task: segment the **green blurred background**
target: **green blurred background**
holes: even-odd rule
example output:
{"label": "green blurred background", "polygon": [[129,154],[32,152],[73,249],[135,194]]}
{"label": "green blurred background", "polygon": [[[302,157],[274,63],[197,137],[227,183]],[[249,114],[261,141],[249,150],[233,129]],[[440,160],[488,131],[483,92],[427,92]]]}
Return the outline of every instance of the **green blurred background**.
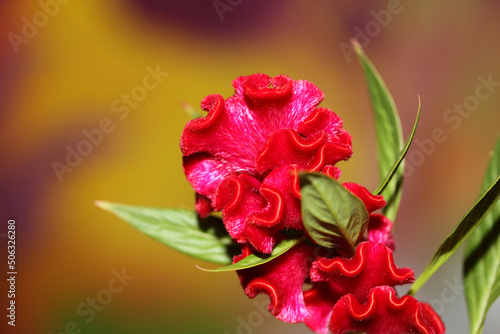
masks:
{"label": "green blurred background", "polygon": [[[342,163],[342,181],[356,181],[373,190],[378,186],[373,121],[361,66],[345,47],[355,35],[386,80],[400,111],[405,137],[409,134],[417,108],[417,94],[422,97],[422,115],[414,146],[409,153],[408,176],[395,232],[397,241],[396,264],[422,270],[442,240],[477,198],[485,167],[500,130],[500,85],[480,88],[480,76],[500,83],[500,2],[492,0],[432,1],[304,1],[197,0],[183,1],[139,0],[76,0],[0,1],[0,74],[0,122],[1,154],[0,177],[2,226],[0,233],[6,233],[7,219],[17,220],[17,327],[6,326],[5,310],[1,312],[0,333],[219,333],[308,333],[306,326],[284,324],[265,313],[245,296],[234,273],[203,273],[194,265],[210,265],[181,255],[152,240],[92,204],[99,199],[138,205],[193,208],[193,192],[183,175],[178,140],[188,118],[181,106],[184,101],[197,107],[203,96],[217,92],[227,97],[234,93],[230,82],[237,76],[260,72],[271,75],[284,74],[316,83],[327,96],[321,105],[334,109],[344,120],[346,129],[353,135],[354,154],[349,163]],[[460,251],[421,290],[417,297],[431,303],[442,316],[450,333],[467,333],[466,307],[460,286],[461,262]],[[53,162],[64,164],[69,150],[79,148],[88,154],[56,176]],[[116,271],[132,276],[117,293],[106,293]],[[498,333],[500,308],[497,302],[488,317],[485,333]],[[81,142],[104,122],[109,133],[94,137],[96,144],[86,148]],[[162,72],[156,85],[148,81],[149,91],[141,88],[150,68]],[[2,278],[0,295],[1,311],[7,307],[7,286]],[[91,316],[89,302],[94,297],[106,302]],[[449,109],[466,102],[468,109],[461,114]],[[5,263],[5,235],[0,235],[2,259]],[[129,107],[122,99],[133,93]],[[439,140],[433,140],[433,132],[440,132]],[[482,99],[474,97],[478,88]]]}

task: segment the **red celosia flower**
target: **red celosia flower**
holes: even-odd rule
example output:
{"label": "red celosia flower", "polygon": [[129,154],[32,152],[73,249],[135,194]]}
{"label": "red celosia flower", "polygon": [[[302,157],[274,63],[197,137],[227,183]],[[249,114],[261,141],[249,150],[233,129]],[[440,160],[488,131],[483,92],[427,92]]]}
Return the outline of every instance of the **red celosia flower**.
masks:
{"label": "red celosia flower", "polygon": [[[192,120],[186,126],[181,138],[181,147],[184,157],[184,168],[187,178],[198,194],[196,207],[200,215],[206,216],[212,209],[223,210],[225,225],[232,237],[241,243],[250,242],[258,251],[270,253],[274,244],[274,233],[284,228],[301,229],[300,204],[294,196],[297,186],[296,180],[290,177],[291,172],[298,170],[323,171],[332,176],[338,177],[340,173],[334,165],[339,161],[349,158],[351,154],[351,137],[342,127],[342,120],[331,110],[317,107],[323,98],[322,92],[313,84],[302,80],[294,81],[283,75],[272,78],[262,73],[241,77],[233,81],[236,94],[225,101],[221,95],[208,95],[202,102],[202,108],[209,112],[206,117]],[[252,199],[247,203],[247,197]]]}
{"label": "red celosia flower", "polygon": [[405,296],[397,299],[395,291],[391,288],[386,286],[380,286],[372,289],[367,301],[361,302],[352,294],[345,295],[336,303],[333,309],[330,325],[331,334],[340,334],[349,333],[352,331],[360,331],[369,334],[400,334],[405,333],[428,334],[441,334],[445,332],[444,326],[439,317],[428,304],[422,303],[410,296]]}

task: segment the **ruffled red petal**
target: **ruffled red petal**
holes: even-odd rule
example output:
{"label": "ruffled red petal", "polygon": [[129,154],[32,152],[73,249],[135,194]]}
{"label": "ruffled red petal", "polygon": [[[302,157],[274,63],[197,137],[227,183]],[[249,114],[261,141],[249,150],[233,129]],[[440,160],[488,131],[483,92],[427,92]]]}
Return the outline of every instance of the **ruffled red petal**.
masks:
{"label": "ruffled red petal", "polygon": [[211,142],[198,142],[197,139],[201,136],[206,135],[214,131],[213,129],[219,128],[219,124],[224,122],[224,118],[226,118],[226,111],[224,99],[220,94],[214,94],[205,97],[200,104],[203,110],[208,111],[208,116],[194,119],[188,122],[181,136],[181,149],[184,155],[188,155],[200,152],[209,152]]}
{"label": "ruffled red petal", "polygon": [[321,258],[314,262],[310,274],[312,281],[317,282],[330,282],[335,284],[344,290],[344,293],[351,293],[358,299],[363,302],[367,299],[370,291],[373,287],[385,285],[390,286],[400,285],[410,283],[414,281],[414,273],[412,269],[408,268],[399,268],[395,266],[392,251],[381,243],[363,242],[358,245],[354,256],[349,259],[337,257],[331,259]]}
{"label": "ruffled red petal", "polygon": [[218,187],[214,202],[215,209],[219,211],[222,210],[224,224],[231,237],[240,243],[248,243],[246,227],[246,220],[248,215],[255,211],[263,209],[266,205],[263,197],[259,194],[257,189],[260,187],[260,182],[245,174],[233,175],[224,179]]}
{"label": "ruffled red petal", "polygon": [[264,74],[255,74],[244,78],[246,79],[242,82],[243,94],[252,101],[266,100],[268,102],[273,100],[290,98],[292,93],[293,82],[288,76],[280,75],[272,78]]}
{"label": "ruffled red petal", "polygon": [[325,166],[324,168],[323,166],[322,173],[323,173],[336,180],[338,180],[342,174],[339,168],[335,166]]}
{"label": "ruffled red petal", "polygon": [[308,118],[306,119],[298,126],[297,131],[303,136],[307,137],[314,136],[318,131],[323,131],[333,136],[337,135],[345,130],[342,129],[343,123],[342,119],[329,109],[320,107],[310,114]]}
{"label": "ruffled red petal", "polygon": [[296,164],[299,168],[311,171],[316,171],[320,170],[327,165],[335,165],[338,161],[348,159],[352,154],[351,147],[342,143],[333,143],[328,141],[328,135],[324,132],[317,132],[314,137],[304,137],[294,130],[288,129],[284,129],[271,134],[266,142],[256,161],[256,170],[261,173],[266,171],[283,165]]}
{"label": "ruffled red petal", "polygon": [[431,305],[420,301],[420,305],[422,310],[422,314],[429,325],[434,329],[436,334],[444,334],[445,332],[445,328],[444,324],[439,316],[434,310],[431,306]]}
{"label": "ruffled red petal", "polygon": [[[256,267],[251,268],[238,271],[241,283],[247,295],[251,298],[255,297],[258,293],[264,293],[268,295],[270,299],[269,310],[275,317],[283,321],[291,323],[303,322],[310,315],[305,306],[302,288],[305,280],[307,279],[314,249],[312,246],[303,243],[294,247],[281,256],[269,262]],[[234,258],[237,262],[242,259],[252,252],[248,245],[244,250],[244,254]]]}
{"label": "ruffled red petal", "polygon": [[[270,194],[277,199],[279,197],[280,201],[268,201],[268,203],[277,206],[270,212],[281,212],[281,216],[277,217],[281,220],[280,224],[282,228],[290,229],[303,230],[304,228],[302,222],[300,196],[300,187],[298,179],[298,166],[283,166],[273,170],[264,180],[262,184],[261,192],[264,196],[264,191]],[[256,213],[257,218],[269,213],[263,212],[261,213]]]}
{"label": "ruffled red petal", "polygon": [[198,153],[204,153],[205,157],[215,160],[219,163],[217,169],[222,173],[228,174],[234,171],[255,171],[255,157],[263,145],[266,137],[265,129],[256,128],[256,123],[251,121],[254,116],[241,98],[224,101],[221,95],[209,95],[202,102],[202,107],[209,111],[207,117],[194,119],[188,122],[181,136],[180,148],[184,156],[188,156]]}
{"label": "ruffled red petal", "polygon": [[423,304],[411,296],[405,296],[398,298],[395,292],[392,288],[385,286],[380,286],[372,289],[367,301],[362,303],[352,294],[346,295],[339,300],[333,309],[330,325],[331,334],[341,334],[348,333],[352,331],[360,331],[369,334],[398,334],[405,333],[428,334],[439,334],[444,333],[444,328],[438,316],[431,310],[427,304]]}
{"label": "ruffled red petal", "polygon": [[350,191],[355,195],[362,200],[365,205],[368,212],[370,213],[377,210],[382,208],[386,205],[386,201],[384,199],[382,195],[374,195],[364,187],[355,183],[347,182],[342,185]]}
{"label": "ruffled red petal", "polygon": [[[279,124],[291,121],[296,124],[308,117],[310,111],[313,109],[323,100],[324,96],[320,89],[312,83],[302,80],[293,81],[289,77],[282,75],[272,78],[264,74],[259,73],[248,76],[237,77],[233,82],[234,87],[237,95],[245,99],[253,108],[269,112],[268,116],[274,120],[280,117]],[[280,110],[270,110],[269,105],[276,107],[275,101],[281,102]],[[280,126],[280,128],[295,128],[295,126]],[[276,111],[280,111],[280,115],[276,115]],[[284,103],[278,100],[285,100]]]}

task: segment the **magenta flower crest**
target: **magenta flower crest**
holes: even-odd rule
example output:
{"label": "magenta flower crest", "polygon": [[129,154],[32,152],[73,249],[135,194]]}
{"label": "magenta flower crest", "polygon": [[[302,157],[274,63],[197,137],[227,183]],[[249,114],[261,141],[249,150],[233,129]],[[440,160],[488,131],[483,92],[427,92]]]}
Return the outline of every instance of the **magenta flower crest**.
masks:
{"label": "magenta flower crest", "polygon": [[274,235],[278,230],[287,229],[304,230],[301,222],[298,183],[296,176],[297,170],[324,171],[338,178],[340,171],[334,166],[338,161],[348,159],[352,154],[351,137],[342,127],[342,121],[332,110],[317,107],[325,95],[313,84],[302,80],[294,81],[283,75],[272,78],[261,73],[234,79],[235,95],[225,100],[221,95],[209,95],[202,102],[202,108],[209,113],[206,117],[192,120],[186,126],[181,138],[181,149],[184,155],[184,169],[188,180],[197,192],[197,209],[200,215],[206,216],[213,210],[222,211],[226,227],[231,236],[240,243],[248,242],[261,252],[270,253],[275,242]]}

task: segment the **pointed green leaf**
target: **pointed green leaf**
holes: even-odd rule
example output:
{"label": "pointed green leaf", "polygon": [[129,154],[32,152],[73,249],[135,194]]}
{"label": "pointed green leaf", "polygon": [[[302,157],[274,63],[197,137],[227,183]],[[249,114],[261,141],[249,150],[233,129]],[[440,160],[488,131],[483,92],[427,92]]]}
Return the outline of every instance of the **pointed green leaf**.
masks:
{"label": "pointed green leaf", "polygon": [[500,176],[495,181],[462,219],[456,226],[452,233],[445,239],[428,265],[414,283],[409,292],[410,295],[415,294],[419,289],[432,275],[458,248],[471,234],[481,221],[494,205],[500,196]]}
{"label": "pointed green leaf", "polygon": [[[485,216],[481,223],[471,235],[467,244],[465,252],[464,275],[464,281],[466,297],[470,322],[471,334],[477,334],[481,333],[486,316],[490,307],[500,295],[500,201],[497,202],[486,217]],[[483,182],[483,192],[500,174],[500,139],[499,137]]]}
{"label": "pointed green leaf", "polygon": [[[371,62],[366,56],[360,45],[354,40],[352,40],[353,47],[363,67],[368,86],[375,118],[375,126],[376,130],[379,172],[379,180],[383,182],[403,149],[403,142],[401,125],[398,113],[392,97],[389,92],[383,80]],[[389,182],[382,194],[387,202],[386,206],[383,210],[384,214],[391,220],[394,221],[397,213],[401,197],[402,185],[404,169],[404,161],[401,161],[399,168],[397,169],[395,177]]]}
{"label": "pointed green leaf", "polygon": [[200,218],[197,213],[189,210],[181,209],[156,208],[132,206],[101,201],[95,203],[101,208],[114,214],[128,223],[143,233],[164,244],[185,254],[205,261],[225,265],[230,264],[238,248],[227,233],[221,219],[213,217],[209,217],[205,219]]}
{"label": "pointed green leaf", "polygon": [[389,183],[398,170],[399,167],[405,157],[412,142],[416,131],[419,120],[421,107],[420,96],[419,98],[417,116],[411,133],[403,150],[400,154],[398,159],[386,177],[384,181],[375,192],[376,196],[383,192],[386,187]]}
{"label": "pointed green leaf", "polygon": [[304,173],[299,176],[301,191],[301,199],[303,223],[310,237],[319,245],[328,248],[340,247],[345,252],[350,255],[354,254],[356,242],[366,229],[368,221],[368,213],[362,201],[348,190],[332,178],[322,174],[308,173]]}
{"label": "pointed green leaf", "polygon": [[256,253],[248,255],[248,256],[236,263],[228,266],[222,267],[215,269],[206,269],[199,267],[198,268],[205,271],[214,272],[222,272],[239,270],[246,269],[260,265],[268,262],[274,259],[283,254],[296,245],[301,242],[306,238],[303,237],[301,238],[287,239],[283,240],[275,245],[271,254],[266,254]]}

